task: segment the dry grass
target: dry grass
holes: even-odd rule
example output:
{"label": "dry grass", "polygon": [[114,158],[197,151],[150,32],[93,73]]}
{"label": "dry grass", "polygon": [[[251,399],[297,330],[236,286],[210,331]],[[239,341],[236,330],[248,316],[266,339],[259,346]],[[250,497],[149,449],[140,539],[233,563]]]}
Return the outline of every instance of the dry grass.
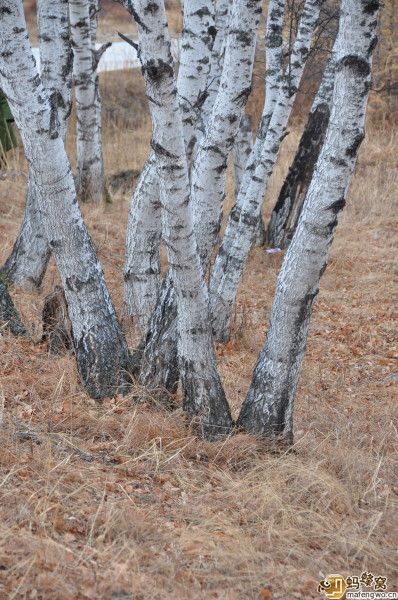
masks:
{"label": "dry grass", "polygon": [[[393,207],[397,186],[396,132],[373,121],[364,144],[346,210],[339,225],[328,268],[317,300],[303,373],[297,397],[295,451],[272,453],[252,436],[239,434],[215,445],[196,440],[186,427],[180,411],[171,414],[151,407],[150,402],[136,402],[136,394],[107,401],[98,406],[81,392],[72,357],[50,357],[39,342],[42,299],[58,280],[52,263],[40,294],[13,289],[13,297],[33,335],[33,341],[17,340],[4,333],[1,340],[0,432],[0,598],[52,599],[103,599],[218,598],[227,600],[270,598],[285,600],[318,598],[317,582],[330,571],[356,575],[366,570],[389,577],[391,587],[396,583],[397,498],[396,459],[397,441],[396,376],[396,245],[398,228]],[[244,397],[256,357],[262,345],[281,257],[257,249],[252,253],[239,296],[232,342],[218,349],[220,370],[235,415]],[[107,173],[141,168],[147,152],[150,131],[142,85],[138,72],[108,75],[101,80],[104,103],[104,148]],[[119,313],[122,306],[122,270],[128,197],[116,196],[111,206],[83,209]],[[26,168],[21,153],[12,158],[9,170],[0,184],[0,262],[6,257],[15,238],[23,208]],[[294,151],[300,129],[294,128],[288,137],[267,197],[267,208],[274,200]],[[67,146],[73,156],[73,138]]]}

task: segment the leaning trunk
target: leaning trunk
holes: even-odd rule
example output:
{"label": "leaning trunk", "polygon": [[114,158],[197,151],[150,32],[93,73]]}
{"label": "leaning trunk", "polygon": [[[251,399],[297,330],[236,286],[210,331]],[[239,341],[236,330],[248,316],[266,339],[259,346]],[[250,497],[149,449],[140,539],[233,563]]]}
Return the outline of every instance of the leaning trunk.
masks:
{"label": "leaning trunk", "polygon": [[[40,50],[41,72],[41,79],[50,96],[52,104],[56,107],[60,124],[60,133],[63,138],[66,134],[67,125],[71,107],[72,64],[73,58],[71,47],[69,31],[68,0],[58,0],[50,3],[45,0],[39,0],[37,14]],[[43,230],[42,217],[37,200],[31,171],[29,171],[25,211],[20,231],[11,253],[1,270],[6,276],[9,283],[21,286],[37,288],[41,285],[48,263],[50,255],[50,249]]]}
{"label": "leaning trunk", "polygon": [[297,228],[284,260],[278,279],[266,343],[255,369],[251,386],[242,408],[238,423],[242,427],[255,433],[266,436],[284,435],[291,443],[293,436],[293,404],[308,335],[312,307],[319,288],[320,278],[325,270],[339,212],[343,209],[348,186],[353,172],[359,147],[363,138],[366,106],[370,85],[371,56],[377,40],[376,31],[379,3],[374,0],[342,0],[339,34],[335,44],[335,77],[331,116],[324,145],[318,160]]}
{"label": "leaning trunk", "polygon": [[2,4],[2,18],[0,22],[0,35],[7,45],[8,51],[0,56],[0,85],[7,97],[21,135],[27,159],[31,167],[38,202],[43,221],[43,228],[58,268],[65,293],[80,377],[88,393],[96,399],[113,394],[126,383],[126,372],[129,366],[129,354],[104,279],[103,273],[78,207],[72,173],[65,151],[58,119],[57,110],[43,86],[37,72],[27,34],[22,4],[19,0],[4,0]]}

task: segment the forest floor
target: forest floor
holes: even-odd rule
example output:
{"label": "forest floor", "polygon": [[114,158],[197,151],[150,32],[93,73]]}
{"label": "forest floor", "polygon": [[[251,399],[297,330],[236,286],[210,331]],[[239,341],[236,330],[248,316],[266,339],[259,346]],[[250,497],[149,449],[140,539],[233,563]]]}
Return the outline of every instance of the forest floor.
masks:
{"label": "forest floor", "polygon": [[[315,307],[307,352],[296,402],[294,451],[274,453],[252,436],[240,433],[216,444],[197,440],[187,428],[180,410],[171,413],[151,402],[150,392],[142,392],[140,402],[119,396],[98,405],[81,392],[73,356],[50,357],[40,340],[42,300],[59,280],[52,262],[40,292],[12,289],[12,295],[33,339],[15,339],[4,331],[0,339],[0,598],[52,599],[208,599],[317,599],[318,582],[330,573],[355,576],[365,571],[388,578],[389,590],[398,590],[395,548],[398,537],[397,436],[398,330],[396,257],[398,230],[394,201],[398,187],[397,128],[375,120],[369,123],[367,135]],[[147,157],[150,124],[139,71],[102,76],[105,167],[110,181],[125,181],[124,189],[112,185],[113,203],[104,207],[82,207],[118,311],[122,317],[122,279],[127,212],[133,182]],[[219,367],[234,416],[243,400],[259,350],[263,346],[276,278],[283,256],[256,249],[251,254],[239,295],[231,342],[218,348]],[[9,168],[0,176],[0,263],[7,257],[17,233],[24,205],[26,167],[21,149],[11,157]],[[297,144],[300,127],[292,126],[267,194],[266,217],[275,199]],[[73,135],[67,145],[73,156]],[[229,206],[233,183],[229,181]]]}

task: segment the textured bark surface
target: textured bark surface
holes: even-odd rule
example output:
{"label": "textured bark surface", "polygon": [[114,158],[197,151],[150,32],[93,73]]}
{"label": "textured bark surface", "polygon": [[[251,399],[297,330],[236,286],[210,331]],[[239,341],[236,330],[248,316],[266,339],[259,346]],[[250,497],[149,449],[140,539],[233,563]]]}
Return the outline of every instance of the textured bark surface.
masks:
{"label": "textured bark surface", "polygon": [[99,90],[95,70],[96,63],[95,46],[96,17],[95,13],[96,4],[87,0],[69,0],[71,33],[74,56],[73,68],[74,72],[77,122],[77,188],[80,199],[85,202],[91,201],[99,204],[105,197],[105,187],[101,135],[101,123]]}
{"label": "textured bark surface", "polygon": [[[69,28],[69,12],[67,0],[57,0],[50,2],[43,0],[38,0],[37,12],[41,67],[41,79],[43,84],[48,91],[52,105],[57,109],[61,137],[65,136],[71,108],[71,94],[73,57],[71,47]],[[45,273],[50,255],[50,250],[43,230],[42,221],[31,174],[29,174],[24,217],[18,236],[11,253],[1,270],[7,275],[8,282],[21,286],[36,288],[40,286]]]}
{"label": "textured bark surface", "polygon": [[9,293],[6,283],[0,280],[0,334],[2,328],[9,330],[14,336],[22,336],[27,335],[27,331],[21,320],[21,319]]}
{"label": "textured bark surface", "polygon": [[7,51],[0,54],[0,86],[6,94],[23,142],[26,156],[30,166],[40,209],[43,216],[43,226],[60,274],[72,325],[72,333],[80,377],[88,393],[96,399],[113,394],[127,382],[126,371],[129,367],[129,354],[104,280],[103,273],[78,207],[71,168],[65,152],[57,116],[57,110],[51,103],[38,75],[27,34],[22,4],[17,0],[3,0],[2,5],[2,17],[0,21],[0,37],[7,43]]}
{"label": "textured bark surface", "polygon": [[329,122],[334,80],[334,63],[332,59],[327,66],[319,89],[314,101],[294,159],[283,185],[276,204],[273,210],[267,231],[267,243],[274,247],[285,248],[291,241],[300,215],[304,199],[308,190],[316,163],[324,141]]}
{"label": "textured bark surface", "polygon": [[331,116],[324,145],[318,160],[296,232],[286,254],[278,280],[266,342],[255,369],[251,386],[239,416],[238,425],[257,434],[268,436],[285,435],[290,442],[293,438],[293,403],[307,340],[313,302],[318,292],[320,279],[325,269],[339,213],[344,207],[347,190],[354,168],[359,147],[364,136],[365,113],[370,84],[371,56],[377,41],[376,32],[379,2],[372,0],[342,0],[339,33],[334,47],[336,60],[335,77]]}
{"label": "textured bark surface", "polygon": [[[217,339],[226,342],[229,338],[230,320],[243,270],[252,245],[262,209],[262,203],[267,184],[272,173],[286,129],[293,104],[309,52],[312,36],[320,12],[320,0],[306,0],[300,21],[298,34],[293,47],[291,65],[280,88],[277,100],[265,138],[261,146],[261,152],[254,169],[249,165],[247,171],[251,172],[248,184],[245,175],[241,192],[244,197],[243,203],[238,197],[237,206],[228,221],[223,241],[219,250],[212,273],[210,289],[211,312],[213,319],[213,328]],[[241,205],[238,222],[237,213]],[[256,152],[257,139],[253,152]]]}
{"label": "textured bark surface", "polygon": [[137,0],[133,5],[126,0],[125,5],[135,18],[140,35],[140,57],[153,125],[153,136],[151,144],[156,156],[156,165],[161,191],[163,230],[169,265],[177,299],[178,350],[183,396],[183,406],[190,420],[195,422],[200,434],[210,438],[225,434],[232,426],[230,411],[217,371],[208,312],[207,295],[195,242],[189,198],[189,177],[182,122],[179,106],[164,4],[158,1]]}

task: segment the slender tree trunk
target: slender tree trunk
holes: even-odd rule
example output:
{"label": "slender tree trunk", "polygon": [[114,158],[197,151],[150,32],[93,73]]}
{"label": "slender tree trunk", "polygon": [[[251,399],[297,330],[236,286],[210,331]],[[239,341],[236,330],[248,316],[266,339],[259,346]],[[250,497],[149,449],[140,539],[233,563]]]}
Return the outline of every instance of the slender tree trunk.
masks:
{"label": "slender tree trunk", "polygon": [[[90,14],[90,7],[95,10],[95,5],[87,0],[69,0],[71,33],[74,56],[74,70],[77,124],[77,189],[80,199],[85,202],[91,201],[99,204],[105,197],[105,186],[101,138],[99,94],[95,71],[96,58],[92,30],[95,31],[95,23],[91,23]],[[97,18],[92,14],[93,19]]]}
{"label": "slender tree trunk", "polygon": [[[140,331],[148,341],[157,339],[158,333],[165,331],[164,324],[158,324],[157,320],[161,315],[164,319],[164,311],[154,313],[148,334],[147,327],[159,296],[160,280],[160,257],[159,253],[161,233],[160,196],[154,153],[152,153],[145,165],[131,203],[127,230],[125,267],[124,271],[125,287],[125,306],[128,316],[133,317]],[[186,4],[184,8],[184,28],[181,42],[180,65],[177,83],[179,103],[183,121],[184,140],[188,158],[190,158],[197,136],[197,125],[205,95],[210,66],[210,59],[214,36],[214,24],[213,3],[209,0],[195,0]],[[151,357],[153,347],[150,343],[146,360],[146,368],[143,383],[152,387],[158,377],[151,381]],[[154,356],[155,363],[159,366],[160,356]],[[169,383],[168,369],[164,376]],[[178,371],[177,366],[173,369],[174,373]],[[168,348],[170,343],[165,341]],[[173,388],[178,384],[174,382]]]}
{"label": "slender tree trunk", "polygon": [[127,0],[124,4],[135,18],[140,34],[140,57],[153,124],[152,146],[155,153],[157,170],[160,183],[164,237],[178,305],[178,346],[184,408],[190,419],[197,419],[198,432],[210,438],[226,433],[233,425],[228,405],[217,371],[208,311],[207,295],[195,242],[189,198],[189,177],[182,122],[179,106],[166,18],[163,2],[152,0],[149,11],[146,0],[135,0],[134,7]]}
{"label": "slender tree trunk", "polygon": [[272,213],[267,232],[267,238],[268,244],[274,247],[284,248],[291,242],[312,177],[314,169],[324,141],[329,122],[333,90],[334,74],[334,63],[332,58],[326,67],[322,81],[311,108],[305,128],[300,141],[299,146]]}
{"label": "slender tree trunk", "polygon": [[255,368],[253,380],[239,417],[238,424],[248,430],[266,436],[285,435],[290,442],[293,438],[293,403],[306,345],[313,303],[318,292],[320,279],[327,265],[328,256],[339,214],[344,207],[347,190],[354,168],[359,147],[364,136],[365,113],[370,85],[371,57],[377,40],[376,31],[379,2],[372,0],[342,0],[339,32],[335,45],[336,67],[331,117],[324,144],[317,163],[297,229],[287,252],[278,279],[266,343]]}
{"label": "slender tree trunk", "polygon": [[234,180],[235,198],[239,197],[238,196],[246,166],[253,148],[253,136],[250,118],[245,114],[243,114],[234,147],[233,155],[234,161]]}
{"label": "slender tree trunk", "polygon": [[263,196],[274,167],[285,132],[293,104],[308,55],[312,36],[320,12],[320,0],[306,0],[299,27],[299,31],[293,49],[291,70],[280,90],[258,161],[250,177],[240,214],[238,224],[234,217],[229,219],[223,241],[217,256],[213,270],[210,290],[211,312],[213,319],[213,327],[217,340],[228,341],[230,333],[230,320],[243,270],[253,242],[259,218],[261,214]]}
{"label": "slender tree trunk", "polygon": [[[283,31],[284,13],[286,0],[270,0],[268,10],[266,30],[266,42],[265,47],[267,70],[265,90],[266,94],[262,115],[251,154],[246,164],[246,168],[242,178],[240,189],[236,197],[235,203],[231,210],[228,220],[228,224],[224,236],[224,243],[218,254],[210,282],[210,297],[211,299],[225,268],[227,255],[222,248],[230,246],[239,222],[240,214],[252,176],[261,156],[261,151],[265,141],[269,123],[275,104],[275,93],[281,89],[284,79],[284,74],[282,66],[283,52]],[[261,223],[256,232],[261,238],[263,228]]]}
{"label": "slender tree trunk", "polygon": [[[68,120],[71,108],[71,94],[73,57],[70,44],[68,0],[57,0],[50,2],[39,0],[37,17],[38,21],[41,67],[41,79],[49,94],[53,105],[57,108],[60,125],[60,133],[63,138],[66,134]],[[42,227],[42,217],[37,200],[31,172],[29,172],[25,211],[20,231],[11,253],[1,270],[7,277],[8,282],[21,286],[37,288],[41,285],[48,263],[50,252],[49,246]]]}
{"label": "slender tree trunk", "polygon": [[3,0],[0,24],[0,36],[8,50],[0,55],[0,85],[7,97],[17,125],[20,131],[27,158],[30,165],[40,211],[43,216],[43,227],[56,261],[64,289],[71,324],[77,362],[81,379],[88,393],[96,399],[115,393],[120,386],[124,387],[129,363],[129,354],[104,279],[102,270],[78,207],[72,173],[62,140],[57,110],[43,86],[37,72],[27,34],[21,0]]}

